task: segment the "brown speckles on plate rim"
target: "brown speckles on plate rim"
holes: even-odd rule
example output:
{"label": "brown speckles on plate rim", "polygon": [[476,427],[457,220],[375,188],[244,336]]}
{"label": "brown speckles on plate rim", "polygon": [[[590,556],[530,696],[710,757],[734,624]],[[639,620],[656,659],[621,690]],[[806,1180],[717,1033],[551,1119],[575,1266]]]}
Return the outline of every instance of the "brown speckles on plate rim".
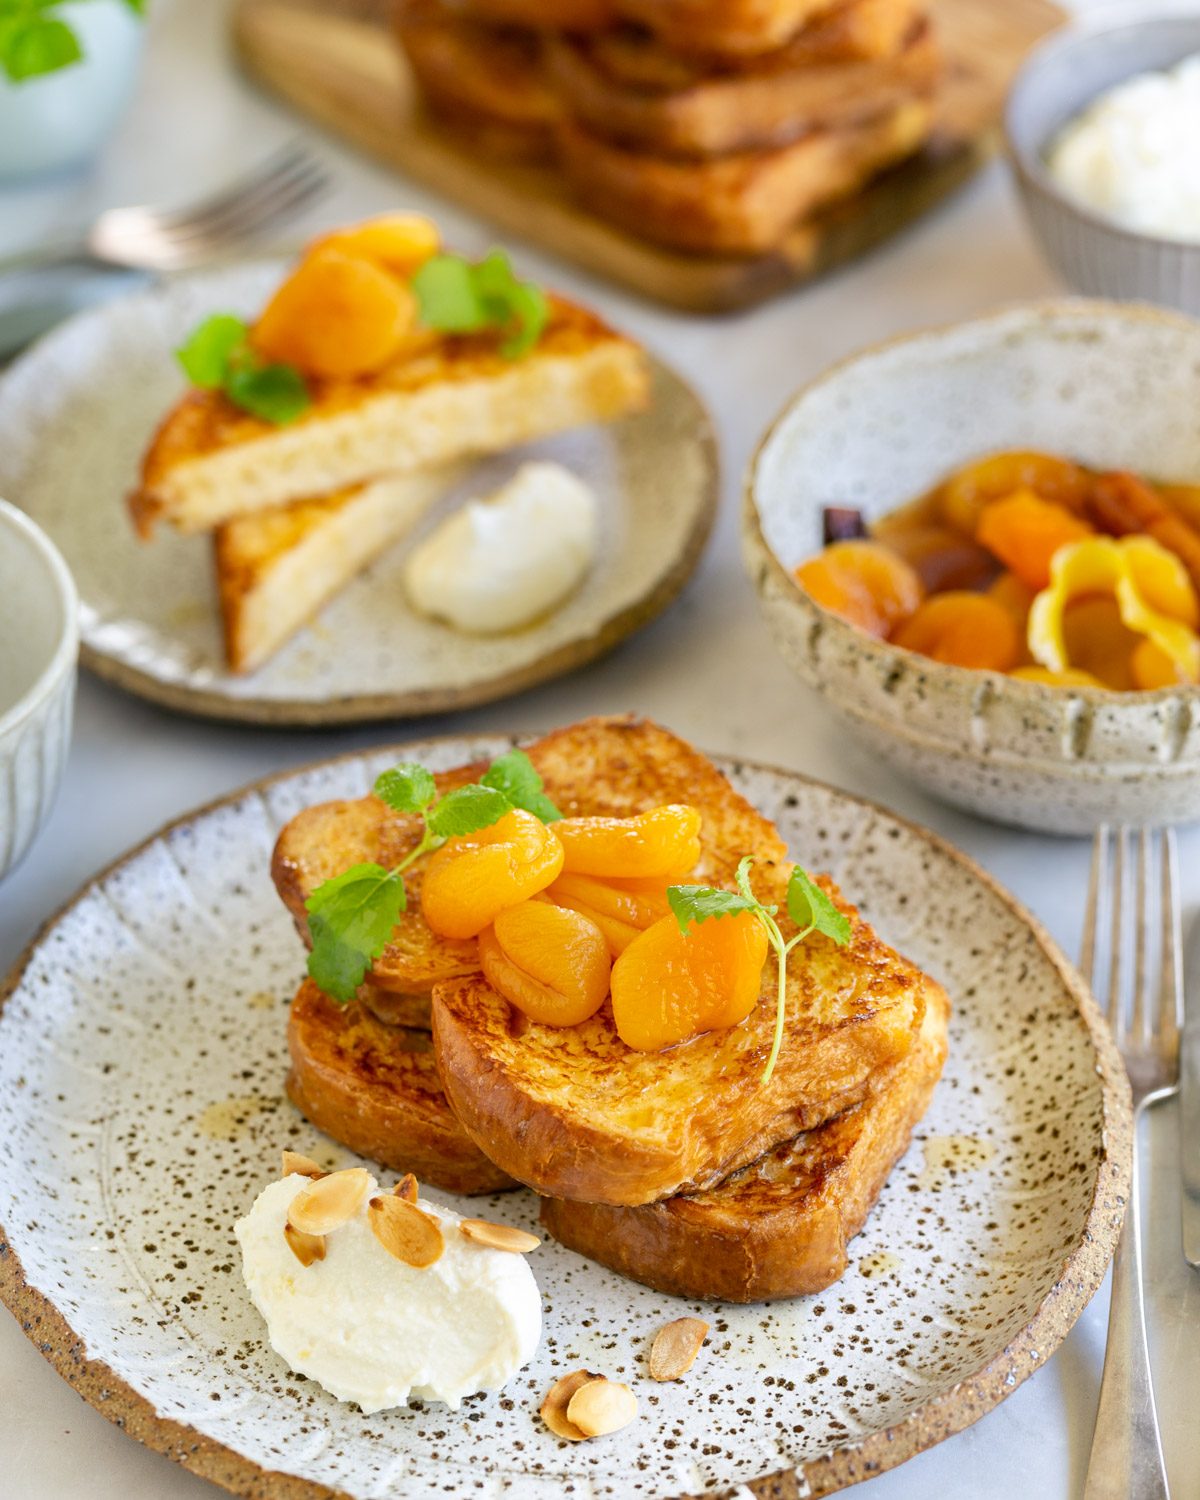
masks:
{"label": "brown speckles on plate rim", "polygon": [[[960,992],[951,1063],[927,1122],[850,1257],[901,1248],[905,1265],[874,1282],[853,1272],[814,1299],[747,1309],[691,1304],[645,1291],[550,1244],[539,1251],[537,1273],[548,1303],[545,1339],[536,1365],[501,1394],[471,1400],[456,1414],[435,1407],[365,1419],[282,1370],[238,1300],[236,1266],[218,1264],[230,1226],[218,1223],[208,1243],[187,1218],[207,1278],[153,1336],[125,1329],[126,1343],[89,1354],[85,1333],[99,1343],[113,1332],[86,1281],[47,1285],[56,1266],[41,1231],[13,1193],[0,1236],[0,1296],[47,1359],[90,1403],[141,1441],[237,1494],[286,1500],[345,1495],[473,1493],[480,1474],[457,1465],[483,1438],[508,1452],[487,1462],[538,1500],[571,1479],[589,1497],[728,1493],[743,1484],[757,1497],[830,1493],[896,1464],[975,1421],[1047,1361],[1101,1281],[1119,1230],[1128,1184],[1131,1131],[1125,1076],[1090,995],[1039,925],[976,865],[940,840],[873,805],[779,769],[723,761],[738,786],[781,820],[796,852],[857,880],[866,913],[923,961],[1005,982],[1004,1005]],[[357,795],[398,749],[346,756],[254,784],[173,823],[94,878],[39,934],[0,991],[6,1044],[28,1050],[30,1087],[13,1089],[8,1113],[27,1135],[33,1114],[52,1122],[55,1105],[31,1099],[34,1061],[72,1019],[58,974],[73,963],[66,939],[89,903],[150,894],[140,882],[179,870],[155,918],[205,924],[205,900],[234,899],[257,913],[234,959],[249,991],[286,991],[300,967],[299,947],[261,872],[265,824],[320,796]],[[538,1429],[537,1402],[556,1374],[583,1363],[635,1385],[644,1410],[621,1444],[560,1445]],[[200,1189],[234,1160],[244,1202],[276,1175],[279,1145],[313,1153],[322,1141],[295,1115],[252,1118],[247,1140],[199,1143],[180,1168]],[[637,1342],[682,1312],[711,1321],[711,1356],[676,1391],[642,1383]],[[203,1371],[213,1391],[180,1417],[132,1358],[184,1348],[210,1358],[240,1333],[216,1321],[224,1296],[248,1342]],[[916,1185],[926,1136],[978,1128],[990,1110],[1004,1130],[996,1160],[929,1196]],[[228,995],[229,1013],[261,1072],[244,1081],[232,1064],[205,1062],[216,1080],[197,1108],[220,1095],[267,1093],[283,1030],[280,1012],[250,1008],[241,992]],[[226,1376],[296,1441],[251,1457],[226,1440],[219,1386]],[[107,1231],[166,1308],[189,1278],[157,1244],[131,1245],[117,1211],[93,1229],[103,1258]],[[943,938],[922,936],[920,902],[898,902],[887,873],[938,880],[951,909]],[[402,754],[448,765],[510,743],[491,738],[423,741]],[[206,887],[204,858],[228,838],[249,840],[243,869]],[[51,1169],[55,1125],[46,1123],[46,1227],[80,1188]],[[466,1211],[524,1225],[523,1194]],[[980,1236],[978,1270],[958,1265],[952,1226]],[[321,1445],[332,1429],[353,1435],[349,1456],[336,1462]],[[905,1364],[908,1390],[875,1390],[875,1376]],[[29,1024],[31,995],[44,985],[41,1035]],[[176,1163],[138,1161],[155,1182]],[[420,1454],[411,1464],[391,1457],[398,1439]],[[208,1003],[219,1031],[224,975]],[[151,955],[113,956],[148,973]],[[163,1133],[165,1123],[147,1111],[138,1128]],[[1005,1046],[1006,1070],[980,1062]],[[953,919],[975,908],[974,936]],[[713,1455],[700,1435],[719,1431]],[[71,1253],[90,1241],[77,1229]]]}

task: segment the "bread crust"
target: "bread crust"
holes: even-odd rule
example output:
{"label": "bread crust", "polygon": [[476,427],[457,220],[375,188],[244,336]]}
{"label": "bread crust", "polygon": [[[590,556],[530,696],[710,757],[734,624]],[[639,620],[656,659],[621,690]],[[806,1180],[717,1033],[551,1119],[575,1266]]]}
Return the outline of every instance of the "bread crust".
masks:
{"label": "bread crust", "polygon": [[847,1245],[863,1226],[897,1160],[907,1148],[914,1128],[926,1110],[946,1058],[949,1003],[941,987],[930,985],[921,1035],[909,1056],[892,1066],[888,1077],[870,1098],[818,1128],[782,1145],[706,1193],[630,1208],[546,1198],[541,1205],[541,1222],[559,1243],[650,1287],[677,1297],[747,1303],[818,1293],[841,1277],[848,1264]]}
{"label": "bread crust", "polygon": [[411,1172],[421,1181],[445,1190],[468,1195],[508,1189],[516,1185],[476,1148],[457,1123],[440,1085],[427,1032],[384,1025],[359,1001],[342,1008],[306,979],[294,998],[289,1016],[288,1039],[291,1067],[286,1084],[289,1098],[313,1124],[347,1148],[395,1172]]}

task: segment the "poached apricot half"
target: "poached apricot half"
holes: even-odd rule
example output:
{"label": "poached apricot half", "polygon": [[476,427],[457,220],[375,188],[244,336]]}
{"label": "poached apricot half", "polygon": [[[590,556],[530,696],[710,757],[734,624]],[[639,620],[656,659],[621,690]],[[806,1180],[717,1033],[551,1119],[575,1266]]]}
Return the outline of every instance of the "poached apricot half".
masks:
{"label": "poached apricot half", "polygon": [[686,804],[667,804],[630,817],[581,817],[560,819],[552,825],[565,853],[563,869],[567,874],[638,879],[688,873],[700,857],[699,833],[702,819],[698,810]]}
{"label": "poached apricot half", "polygon": [[685,936],[673,914],[661,919],[632,941],[612,967],[611,986],[614,1021],[620,1039],[635,1050],[658,1051],[707,1031],[734,1026],[747,1017],[758,1001],[768,945],[766,933],[753,913],[741,912],[693,925]]}
{"label": "poached apricot half", "polygon": [[468,835],[451,838],[429,858],[421,888],[421,910],[432,932],[459,940],[479,935],[505,909],[519,905],[549,886],[561,874],[564,853],[556,834],[531,813],[516,808],[494,824]]}
{"label": "poached apricot half", "polygon": [[668,877],[620,883],[591,876],[564,873],[545,892],[546,898],[591,920],[602,933],[614,958],[620,955],[640,933],[670,912],[667,895]]}
{"label": "poached apricot half", "polygon": [[889,547],[874,541],[852,540],[833,544],[795,568],[796,579],[817,604],[873,635],[884,639],[916,610],[926,593],[916,570]]}
{"label": "poached apricot half", "polygon": [[494,924],[479,935],[479,956],[484,975],[494,989],[531,1020],[554,1026],[574,1026],[586,1020],[599,1009],[608,994],[610,973],[609,947],[597,925],[578,912],[540,900],[532,900],[498,913]]}
{"label": "poached apricot half", "polygon": [[376,373],[394,358],[417,323],[417,301],[406,284],[372,261],[328,247],[309,254],[284,281],[265,308],[253,332],[253,344],[264,357],[292,365],[307,375],[329,378],[354,378]]}

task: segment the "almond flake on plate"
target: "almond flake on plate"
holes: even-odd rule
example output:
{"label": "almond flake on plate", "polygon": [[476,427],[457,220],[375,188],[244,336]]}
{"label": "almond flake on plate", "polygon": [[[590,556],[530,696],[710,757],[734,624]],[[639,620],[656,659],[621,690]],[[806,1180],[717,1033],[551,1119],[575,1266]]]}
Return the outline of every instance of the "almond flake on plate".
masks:
{"label": "almond flake on plate", "polygon": [[539,1247],[542,1241],[535,1235],[509,1226],[499,1225],[477,1219],[463,1219],[459,1226],[460,1233],[470,1241],[492,1249],[521,1254],[527,1253]]}
{"label": "almond flake on plate", "polygon": [[539,1413],[548,1428],[557,1436],[565,1440],[574,1442],[583,1441],[588,1436],[566,1417],[567,1409],[572,1398],[583,1385],[599,1378],[594,1372],[580,1369],[561,1377],[549,1390],[543,1400]]}
{"label": "almond flake on plate", "polygon": [[676,1381],[691,1368],[707,1336],[710,1324],[698,1318],[682,1317],[666,1324],[656,1334],[649,1354],[649,1373],[655,1381]]}
{"label": "almond flake on plate", "polygon": [[585,1437],[603,1436],[621,1429],[634,1420],[638,1411],[637,1399],[627,1385],[600,1376],[584,1382],[570,1399],[567,1406],[567,1420],[581,1431]]}

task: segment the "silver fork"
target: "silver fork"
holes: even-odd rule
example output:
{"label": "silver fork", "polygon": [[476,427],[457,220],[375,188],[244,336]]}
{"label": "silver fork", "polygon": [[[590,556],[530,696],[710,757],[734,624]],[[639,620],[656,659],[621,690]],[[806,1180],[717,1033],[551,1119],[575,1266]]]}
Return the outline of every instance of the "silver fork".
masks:
{"label": "silver fork", "polygon": [[0,259],[0,274],[73,265],[98,265],[148,271],[174,271],[211,261],[238,248],[243,242],[290,217],[324,191],[329,182],[325,169],[299,142],[292,142],[222,189],[174,211],[141,205],[104,210],[83,237],[39,247]]}
{"label": "silver fork", "polygon": [[[1114,835],[1104,826],[1095,835],[1081,953],[1081,971],[1098,995],[1097,940],[1103,905],[1111,931],[1105,1011],[1131,1082],[1135,1139],[1129,1200],[1112,1268],[1112,1287],[1107,1346],[1084,1500],[1169,1500],[1146,1341],[1136,1129],[1144,1109],[1178,1092],[1181,991],[1181,923],[1175,834],[1167,828],[1156,839],[1149,829],[1137,830],[1132,921],[1126,918],[1131,832],[1122,826]],[[1158,924],[1161,944],[1155,999],[1151,863],[1158,857]],[[1133,974],[1126,980],[1127,931],[1132,926]]]}

